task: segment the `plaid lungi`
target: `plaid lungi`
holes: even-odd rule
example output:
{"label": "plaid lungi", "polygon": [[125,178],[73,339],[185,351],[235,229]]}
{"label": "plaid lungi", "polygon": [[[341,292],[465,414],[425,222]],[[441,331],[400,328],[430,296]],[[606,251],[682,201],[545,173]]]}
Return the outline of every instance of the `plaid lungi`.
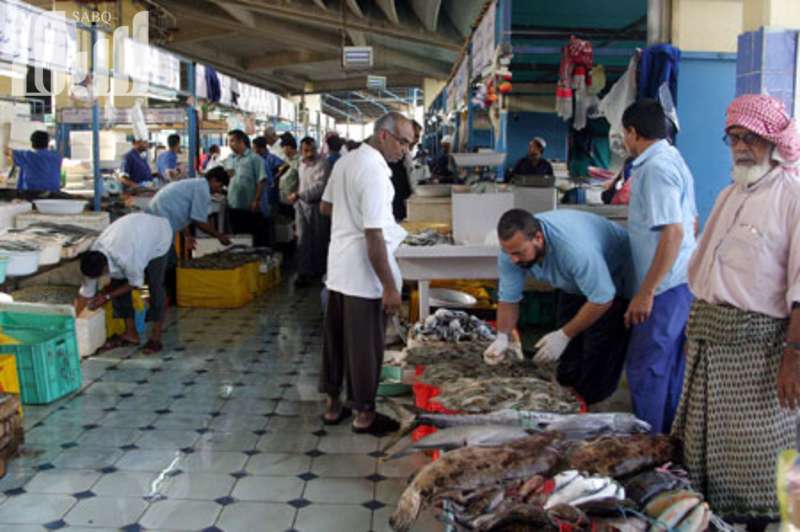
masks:
{"label": "plaid lungi", "polygon": [[694,486],[705,494],[714,511],[730,521],[777,520],[779,516],[775,477],[778,453],[795,445],[795,413],[783,410],[778,403],[777,380],[788,321],[726,306],[694,301],[687,327],[687,362],[682,396],[672,431],[673,435],[682,440],[683,458]]}

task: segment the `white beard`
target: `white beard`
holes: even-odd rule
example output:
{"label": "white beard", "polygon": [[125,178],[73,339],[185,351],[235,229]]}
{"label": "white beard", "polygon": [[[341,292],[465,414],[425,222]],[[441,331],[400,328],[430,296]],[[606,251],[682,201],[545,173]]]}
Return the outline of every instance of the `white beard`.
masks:
{"label": "white beard", "polygon": [[735,165],[732,171],[732,176],[735,183],[742,186],[748,186],[758,181],[771,171],[773,167],[770,163],[769,158],[767,160],[759,164],[751,166],[739,165]]}

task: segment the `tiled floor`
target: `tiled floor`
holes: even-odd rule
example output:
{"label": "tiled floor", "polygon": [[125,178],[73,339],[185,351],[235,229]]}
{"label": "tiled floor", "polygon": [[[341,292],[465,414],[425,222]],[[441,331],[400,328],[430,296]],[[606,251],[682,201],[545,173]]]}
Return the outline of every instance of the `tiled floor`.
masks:
{"label": "tiled floor", "polygon": [[[87,359],[82,365],[85,386],[78,394],[46,407],[25,407],[26,442],[22,455],[10,464],[8,473],[0,482],[0,532],[135,530],[254,532],[287,531],[360,532],[389,530],[387,521],[407,477],[427,459],[416,456],[385,464],[379,463],[381,443],[376,437],[352,435],[349,425],[322,429],[320,397],[316,391],[321,334],[318,290],[294,291],[284,286],[244,308],[230,311],[183,309],[172,311],[163,355],[147,357],[127,348]],[[443,530],[431,515],[423,515],[415,531]]]}

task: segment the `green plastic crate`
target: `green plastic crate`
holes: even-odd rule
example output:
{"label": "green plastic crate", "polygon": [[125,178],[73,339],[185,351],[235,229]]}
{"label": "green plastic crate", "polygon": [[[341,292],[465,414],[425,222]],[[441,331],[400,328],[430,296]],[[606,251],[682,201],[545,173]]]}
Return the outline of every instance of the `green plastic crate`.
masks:
{"label": "green plastic crate", "polygon": [[23,341],[20,345],[5,345],[2,350],[15,355],[20,385],[22,403],[30,405],[48,404],[78,389],[81,383],[80,357],[74,332],[35,331],[18,329],[6,329],[6,334]]}
{"label": "green plastic crate", "polygon": [[[1,351],[15,355],[21,393],[22,404],[48,404],[79,388],[81,384],[80,360],[75,331],[74,316],[59,311],[52,314],[38,313],[43,307],[27,304],[23,308],[31,312],[11,312],[4,310],[0,311],[0,326],[5,334],[22,342],[17,345],[3,345]],[[23,304],[14,304],[22,308]]]}
{"label": "green plastic crate", "polygon": [[403,369],[399,367],[384,365],[381,370],[381,381],[379,384],[377,395],[387,397],[404,395],[410,393],[411,389],[410,385],[399,382],[384,382],[388,380],[397,381],[402,380],[403,374]]}

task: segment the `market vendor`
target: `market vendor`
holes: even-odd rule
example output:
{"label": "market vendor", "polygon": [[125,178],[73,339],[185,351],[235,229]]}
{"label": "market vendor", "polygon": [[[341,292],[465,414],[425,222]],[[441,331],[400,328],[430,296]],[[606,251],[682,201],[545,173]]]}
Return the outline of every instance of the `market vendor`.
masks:
{"label": "market vendor", "polygon": [[[145,213],[134,213],[123,216],[110,225],[101,233],[88,252],[82,255],[80,265],[84,280],[80,288],[76,306],[76,314],[80,314],[84,307],[94,310],[111,300],[114,316],[125,320],[125,332],[119,337],[110,339],[105,347],[110,348],[128,345],[139,345],[140,340],[135,325],[131,290],[143,287],[146,280],[151,300],[147,319],[153,322],[149,339],[144,346],[144,354],[150,354],[162,351],[161,334],[165,313],[165,292],[164,281],[169,252],[173,241],[173,231],[169,221],[163,217]],[[106,288],[99,290],[100,277],[109,275],[112,281]]]}
{"label": "market vendor", "polygon": [[672,431],[682,442],[684,460],[694,487],[703,491],[712,508],[731,523],[745,523],[756,529],[779,519],[775,477],[778,454],[784,449],[795,449],[797,408],[800,404],[800,189],[796,166],[800,159],[800,135],[781,101],[765,95],[744,95],[734,100],[727,112],[725,140],[732,150],[733,183],[720,193],[688,268],[689,287],[696,298],[687,325],[686,373],[681,401]]}
{"label": "market vendor", "polygon": [[440,141],[442,153],[437,157],[432,166],[431,170],[432,178],[437,181],[442,182],[451,182],[455,174],[451,154],[453,139],[452,135],[445,135]]}
{"label": "market vendor", "polygon": [[50,137],[46,131],[35,131],[30,138],[32,150],[13,150],[9,149],[5,152],[15,166],[19,167],[19,174],[17,184],[17,190],[25,190],[59,192],[61,187],[61,173],[62,157],[58,152],[48,149]]}
{"label": "market vendor", "polygon": [[534,360],[538,363],[558,363],[557,378],[562,385],[572,387],[590,405],[610,397],[616,389],[625,359],[628,337],[623,318],[627,306],[628,286],[630,282],[631,258],[627,231],[621,226],[597,215],[571,210],[559,210],[533,215],[526,210],[514,209],[503,214],[498,224],[498,236],[503,250],[498,259],[499,297],[497,316],[497,339],[485,350],[484,359],[491,364],[501,361],[510,347],[521,358],[520,346],[511,345],[509,338],[517,324],[526,275],[557,288],[557,329],[539,340]]}
{"label": "market vendor", "polygon": [[625,145],[633,158],[632,183],[628,214],[628,227],[634,270],[635,292],[625,316],[626,324],[632,328],[626,364],[626,373],[635,414],[659,432],[669,432],[680,397],[685,365],[684,347],[685,328],[693,298],[687,284],[687,270],[689,259],[695,248],[695,225],[696,213],[693,176],[678,150],[667,139],[667,117],[658,101],[643,99],[628,107],[622,117]]}
{"label": "market vendor", "polygon": [[120,181],[125,187],[134,188],[140,184],[149,181],[153,180],[153,174],[147,160],[147,154],[149,147],[149,142],[145,139],[137,139],[135,138],[132,143],[132,149],[127,152],[123,158],[122,164],[120,170]]}
{"label": "market vendor", "polygon": [[534,137],[528,144],[528,151],[527,155],[519,160],[515,165],[510,172],[510,176],[527,176],[525,175],[537,176],[541,175],[546,176],[552,176],[554,172],[551,163],[542,157],[547,145],[545,140],[540,137]]}
{"label": "market vendor", "polygon": [[146,212],[163,217],[169,220],[174,232],[183,232],[187,248],[194,249],[194,241],[189,227],[191,223],[204,232],[217,238],[224,246],[231,243],[229,238],[215,229],[213,225],[208,222],[208,214],[212,194],[221,194],[229,182],[229,177],[226,171],[220,167],[215,167],[208,171],[204,178],[198,178],[186,179],[170,183],[158,191],[146,208]]}
{"label": "market vendor", "polygon": [[162,180],[167,182],[179,179],[183,175],[178,166],[178,156],[180,153],[180,144],[181,140],[179,135],[175,134],[171,134],[168,138],[167,143],[168,145],[166,150],[159,154],[156,161],[158,172]]}

